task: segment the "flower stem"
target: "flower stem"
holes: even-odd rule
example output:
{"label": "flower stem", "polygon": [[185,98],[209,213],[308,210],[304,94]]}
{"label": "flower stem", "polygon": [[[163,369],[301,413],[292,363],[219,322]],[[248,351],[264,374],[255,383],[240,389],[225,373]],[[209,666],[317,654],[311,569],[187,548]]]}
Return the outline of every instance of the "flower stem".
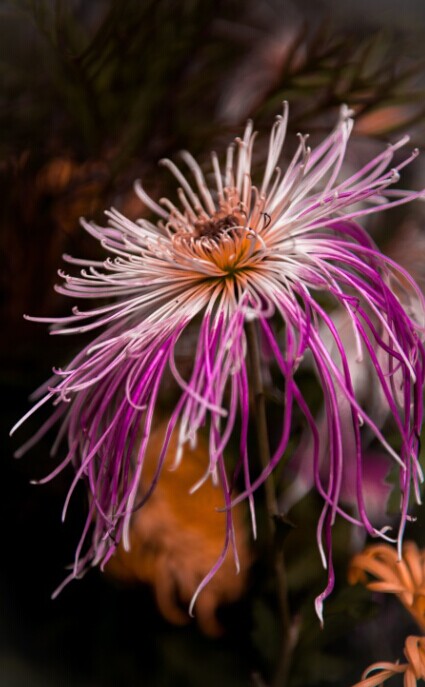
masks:
{"label": "flower stem", "polygon": [[[264,482],[265,501],[267,513],[265,531],[268,549],[271,554],[271,565],[275,577],[278,606],[281,626],[281,648],[272,687],[285,687],[289,671],[291,651],[291,640],[290,631],[291,623],[288,600],[286,572],[282,545],[277,546],[275,517],[279,514],[272,474]],[[253,406],[257,432],[258,451],[261,469],[265,469],[269,465],[270,459],[270,450],[267,423],[265,399],[261,369],[261,361],[258,335],[255,320],[246,324],[246,336],[253,394]]]}

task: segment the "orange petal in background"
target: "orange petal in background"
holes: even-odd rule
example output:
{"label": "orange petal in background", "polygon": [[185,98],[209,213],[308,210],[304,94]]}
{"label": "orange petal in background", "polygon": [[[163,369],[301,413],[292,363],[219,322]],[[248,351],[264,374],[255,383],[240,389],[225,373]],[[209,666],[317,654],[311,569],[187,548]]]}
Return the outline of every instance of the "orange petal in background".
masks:
{"label": "orange petal in background", "polygon": [[[223,507],[222,491],[207,480],[195,493],[189,493],[194,484],[205,474],[209,461],[208,444],[204,437],[198,436],[196,449],[185,444],[181,462],[176,470],[170,470],[176,454],[177,436],[176,431],[170,442],[162,472],[155,490],[144,506],[134,514],[130,534],[131,551],[126,552],[121,544],[106,569],[113,575],[125,581],[147,583],[153,586],[159,608],[164,617],[172,623],[183,624],[189,621],[188,608],[191,599],[198,586],[217,560],[222,550],[225,534],[225,514],[216,510]],[[215,613],[220,605],[237,601],[244,592],[251,555],[248,548],[248,528],[243,507],[238,506],[233,510],[234,524],[241,570],[237,575],[233,554],[230,549],[222,566],[198,597],[195,607],[195,616],[202,631],[207,635],[215,636],[223,632]],[[152,435],[143,470],[141,485],[147,487],[153,478],[167,423],[162,423]]]}

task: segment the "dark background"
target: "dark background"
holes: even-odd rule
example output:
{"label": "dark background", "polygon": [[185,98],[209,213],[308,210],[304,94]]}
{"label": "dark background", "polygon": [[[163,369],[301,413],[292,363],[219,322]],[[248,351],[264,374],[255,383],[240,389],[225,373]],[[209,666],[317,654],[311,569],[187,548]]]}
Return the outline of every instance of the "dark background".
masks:
{"label": "dark background", "polygon": [[[11,454],[39,426],[40,416],[31,419],[12,441],[7,436],[10,428],[28,408],[28,395],[48,377],[52,366],[66,361],[82,342],[50,338],[44,326],[22,321],[22,314],[57,315],[67,312],[69,304],[52,291],[62,252],[95,257],[100,251],[79,227],[78,216],[100,218],[103,209],[113,204],[134,218],[140,210],[131,190],[133,179],[142,177],[156,198],[168,191],[163,172],[157,173],[156,160],[186,147],[202,158],[212,147],[220,151],[252,115],[261,131],[268,129],[283,97],[291,101],[293,130],[321,131],[334,121],[340,103],[352,99],[364,115],[358,146],[366,151],[408,129],[416,143],[423,144],[423,46],[425,38],[425,4],[419,0],[398,0],[303,2],[204,2],[77,0],[70,2],[0,2],[0,65],[1,291],[2,475],[1,484],[2,562],[0,569],[0,683],[6,687],[71,687],[230,685],[250,685],[254,671],[268,672],[268,647],[275,641],[273,612],[268,605],[257,615],[249,598],[223,613],[224,637],[214,640],[202,636],[195,624],[176,629],[159,616],[149,587],[128,588],[95,571],[68,586],[55,602],[49,596],[62,579],[77,539],[86,502],[82,490],[74,498],[67,523],[61,525],[60,514],[70,475],[65,473],[44,487],[31,486],[28,481],[49,471],[49,436],[17,462]],[[390,600],[377,600],[371,618],[365,620],[369,596],[360,589],[351,598],[341,587],[322,634],[312,614],[312,636],[305,637],[294,660],[293,685],[348,685],[358,679],[363,668],[374,660],[399,658],[405,632],[412,628],[402,610]],[[391,246],[396,230],[407,222],[421,233],[424,219],[419,210],[394,213],[389,224],[373,226],[378,238]],[[342,67],[359,59],[358,50],[370,37],[377,45],[373,63],[354,83]],[[417,187],[424,175],[422,162],[404,177],[404,185]],[[373,125],[366,116],[385,107],[398,106]],[[397,75],[407,74],[396,95],[391,90]],[[419,542],[423,538],[419,524],[411,531]],[[314,521],[314,501],[305,515]],[[365,143],[365,133],[373,133],[374,141]]]}

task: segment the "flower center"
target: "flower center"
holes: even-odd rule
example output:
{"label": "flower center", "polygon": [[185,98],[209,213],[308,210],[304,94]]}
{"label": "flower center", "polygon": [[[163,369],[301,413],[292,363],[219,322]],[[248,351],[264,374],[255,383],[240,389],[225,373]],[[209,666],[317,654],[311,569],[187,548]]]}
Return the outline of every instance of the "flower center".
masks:
{"label": "flower center", "polygon": [[203,222],[199,221],[194,224],[195,239],[201,239],[205,238],[212,239],[218,239],[229,229],[240,226],[240,222],[236,216],[231,214],[226,215],[226,216],[208,220]]}
{"label": "flower center", "polygon": [[262,245],[253,231],[247,224],[247,218],[245,213],[236,209],[229,208],[227,214],[221,210],[209,217],[200,217],[184,226],[180,223],[175,225],[176,230],[172,237],[174,256],[179,261],[190,266],[203,278],[206,276],[221,279],[250,272],[262,258],[260,254]]}

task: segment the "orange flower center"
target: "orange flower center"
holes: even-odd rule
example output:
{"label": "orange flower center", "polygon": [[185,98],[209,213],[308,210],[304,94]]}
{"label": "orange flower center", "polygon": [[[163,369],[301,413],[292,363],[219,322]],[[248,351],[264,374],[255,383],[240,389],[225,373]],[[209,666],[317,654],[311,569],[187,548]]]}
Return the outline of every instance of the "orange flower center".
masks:
{"label": "orange flower center", "polygon": [[218,278],[233,276],[252,270],[261,258],[261,249],[264,244],[253,229],[247,225],[246,214],[235,208],[229,207],[222,209],[211,216],[200,217],[184,226],[176,220],[172,226],[175,231],[172,240],[176,258],[182,260],[195,260],[191,265],[203,279],[205,275]]}

